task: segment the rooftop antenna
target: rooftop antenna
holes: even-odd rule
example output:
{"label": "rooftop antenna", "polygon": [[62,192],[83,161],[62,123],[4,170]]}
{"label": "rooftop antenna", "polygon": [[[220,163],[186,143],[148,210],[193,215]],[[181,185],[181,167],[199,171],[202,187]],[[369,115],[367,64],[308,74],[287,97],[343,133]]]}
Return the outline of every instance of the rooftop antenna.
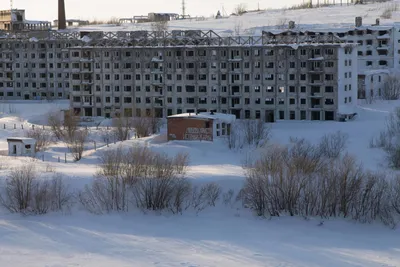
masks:
{"label": "rooftop antenna", "polygon": [[182,0],[182,17],[185,18],[186,14],[186,5],[185,0]]}

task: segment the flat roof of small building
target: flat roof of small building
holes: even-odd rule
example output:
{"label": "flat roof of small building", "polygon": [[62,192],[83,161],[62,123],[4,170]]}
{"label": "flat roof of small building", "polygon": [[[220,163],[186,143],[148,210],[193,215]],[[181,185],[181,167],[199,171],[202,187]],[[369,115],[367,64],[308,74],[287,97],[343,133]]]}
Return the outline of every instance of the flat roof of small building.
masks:
{"label": "flat roof of small building", "polygon": [[236,116],[231,114],[219,113],[205,112],[201,112],[199,113],[185,113],[168,116],[168,118],[185,118],[204,119],[209,119],[218,120],[229,123],[235,120],[236,118]]}
{"label": "flat roof of small building", "polygon": [[34,138],[20,137],[9,137],[8,139],[7,137],[7,142],[21,142],[25,144],[28,144],[33,145],[37,142],[36,141]]}

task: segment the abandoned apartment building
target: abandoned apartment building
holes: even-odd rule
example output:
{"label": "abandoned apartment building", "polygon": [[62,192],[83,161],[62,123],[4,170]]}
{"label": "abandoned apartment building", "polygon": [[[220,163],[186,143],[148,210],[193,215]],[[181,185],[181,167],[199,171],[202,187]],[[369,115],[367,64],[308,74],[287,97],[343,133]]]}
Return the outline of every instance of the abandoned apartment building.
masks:
{"label": "abandoned apartment building", "polygon": [[357,56],[358,98],[380,98],[381,96],[385,80],[389,74],[397,71],[400,67],[400,29],[397,24],[389,25],[380,25],[380,18],[376,19],[376,23],[372,25],[363,25],[362,17],[356,17],[354,25],[345,25],[333,28],[321,26],[315,27],[302,27],[300,31],[292,21],[287,29],[276,29],[276,27],[265,27],[265,33],[272,38],[282,38],[283,36],[312,34],[315,35],[324,35],[329,34],[334,35],[345,43],[352,43],[357,44]]}
{"label": "abandoned apartment building", "polygon": [[160,33],[143,31],[131,32],[63,32],[49,31],[47,38],[0,39],[0,76],[0,97],[7,99],[27,99],[53,97],[69,97],[73,110],[82,116],[136,116],[155,115],[161,117],[182,113],[212,111],[233,114],[238,118],[258,118],[268,121],[281,120],[335,120],[341,115],[350,112],[356,104],[357,94],[357,45],[344,43],[333,35],[299,35],[294,40],[285,36],[278,40],[267,35],[259,36],[220,37],[213,31],[204,32],[191,30]]}

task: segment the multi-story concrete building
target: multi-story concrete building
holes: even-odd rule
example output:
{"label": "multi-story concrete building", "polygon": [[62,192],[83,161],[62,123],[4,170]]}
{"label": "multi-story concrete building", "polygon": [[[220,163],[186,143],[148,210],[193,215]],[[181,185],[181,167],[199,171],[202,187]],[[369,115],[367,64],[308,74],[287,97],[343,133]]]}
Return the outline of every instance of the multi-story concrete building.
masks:
{"label": "multi-story concrete building", "polygon": [[51,23],[47,21],[38,21],[26,20],[25,15],[25,10],[21,9],[13,9],[9,10],[0,10],[0,30],[15,32],[23,31],[42,30],[51,30]]}
{"label": "multi-story concrete building", "polygon": [[386,77],[391,73],[399,71],[400,65],[400,28],[396,25],[381,25],[378,18],[375,25],[362,25],[362,17],[356,17],[354,26],[347,27],[325,28],[320,26],[308,28],[303,26],[301,30],[294,28],[294,22],[290,22],[290,30],[277,30],[275,29],[267,30],[263,33],[275,38],[282,38],[288,35],[300,35],[304,34],[321,36],[326,35],[334,35],[341,39],[344,43],[353,43],[358,44],[357,59],[358,70],[357,74],[358,78],[358,93],[359,98],[380,97]]}
{"label": "multi-story concrete building", "polygon": [[332,35],[316,36],[306,35],[277,39],[266,35],[255,37],[220,37],[213,32],[189,31],[178,31],[163,33],[139,31],[110,33],[97,32],[87,33],[69,33],[49,32],[47,38],[37,38],[2,41],[0,66],[7,69],[5,77],[0,77],[0,97],[13,98],[55,97],[64,97],[70,92],[71,107],[82,116],[135,116],[154,115],[162,117],[178,113],[214,110],[218,112],[235,114],[239,118],[260,118],[270,122],[277,119],[306,120],[332,120],[351,112],[357,100],[357,45],[344,43]]}

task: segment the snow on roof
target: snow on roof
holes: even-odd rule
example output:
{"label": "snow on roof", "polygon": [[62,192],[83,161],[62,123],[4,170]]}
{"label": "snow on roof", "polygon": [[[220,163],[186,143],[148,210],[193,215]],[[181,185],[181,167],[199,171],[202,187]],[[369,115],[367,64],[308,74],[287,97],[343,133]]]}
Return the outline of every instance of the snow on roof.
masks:
{"label": "snow on roof", "polygon": [[168,116],[168,118],[190,118],[205,119],[209,119],[218,120],[230,123],[231,122],[233,122],[236,118],[236,116],[231,114],[219,113],[203,112],[199,112],[201,113],[185,113]]}
{"label": "snow on roof", "polygon": [[7,137],[7,142],[21,142],[25,144],[35,145],[36,144],[36,140],[32,138],[20,137],[9,137],[8,139]]}
{"label": "snow on roof", "polygon": [[89,37],[85,35],[85,36],[82,37],[81,40],[86,43],[88,43],[92,41],[93,40]]}

